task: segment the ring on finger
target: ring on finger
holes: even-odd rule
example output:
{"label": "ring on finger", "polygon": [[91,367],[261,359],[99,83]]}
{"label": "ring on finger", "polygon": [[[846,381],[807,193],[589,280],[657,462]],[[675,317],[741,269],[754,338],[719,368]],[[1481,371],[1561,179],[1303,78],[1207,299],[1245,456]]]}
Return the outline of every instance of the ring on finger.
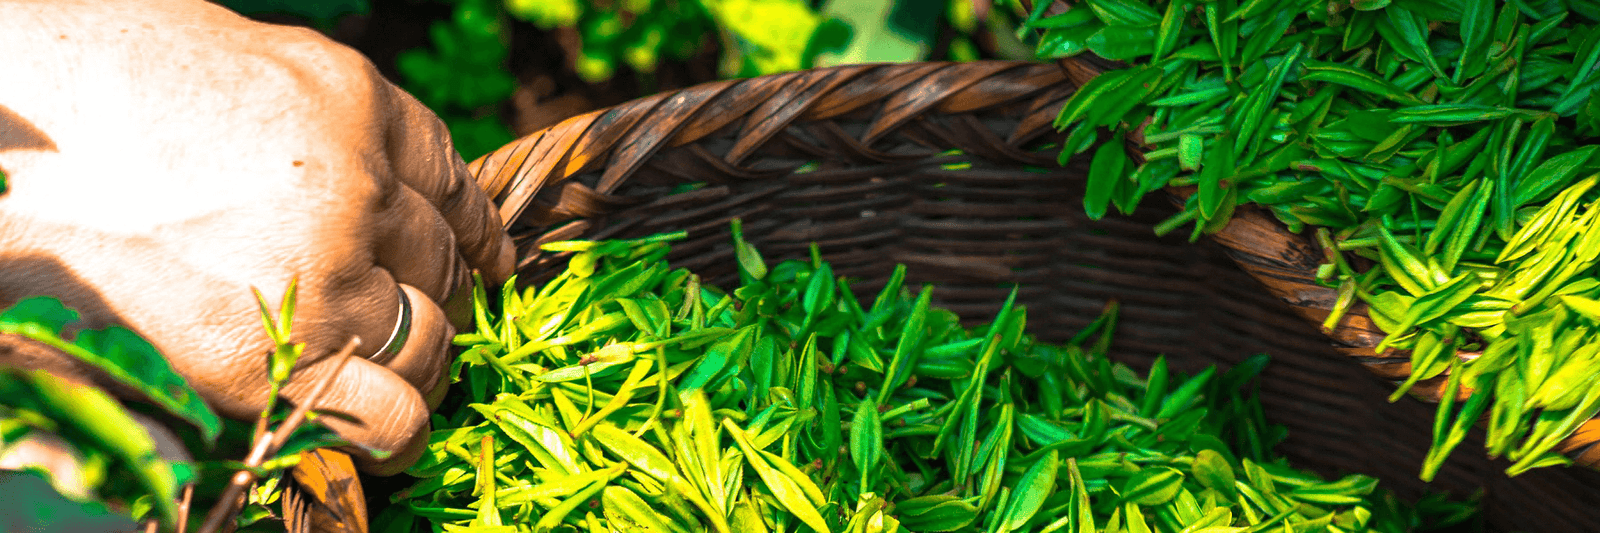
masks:
{"label": "ring on finger", "polygon": [[370,358],[377,362],[383,362],[398,355],[403,349],[410,334],[412,315],[412,305],[405,291],[397,287],[399,311],[397,320],[394,328],[385,344]]}

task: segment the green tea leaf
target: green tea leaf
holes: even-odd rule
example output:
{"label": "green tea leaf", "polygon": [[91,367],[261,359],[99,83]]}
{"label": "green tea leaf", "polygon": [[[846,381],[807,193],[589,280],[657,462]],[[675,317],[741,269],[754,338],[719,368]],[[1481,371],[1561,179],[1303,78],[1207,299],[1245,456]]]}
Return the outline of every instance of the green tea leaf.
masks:
{"label": "green tea leaf", "polygon": [[1394,102],[1410,106],[1424,106],[1426,102],[1371,72],[1349,65],[1306,60],[1306,74],[1300,77],[1300,81],[1333,83],[1385,98]]}
{"label": "green tea leaf", "polygon": [[1118,97],[1106,95],[1115,95],[1140,70],[1128,69],[1126,70],[1113,70],[1100,74],[1078,89],[1063,107],[1054,123],[1059,128],[1075,124],[1093,110],[1105,104],[1098,100]]}
{"label": "green tea leaf", "polygon": [[1084,209],[1090,219],[1097,220],[1104,217],[1113,194],[1119,181],[1126,180],[1128,159],[1124,148],[1121,142],[1114,141],[1104,143],[1096,150],[1092,159],[1088,176],[1087,191],[1084,197]]}
{"label": "green tea leaf", "polygon": [[1100,21],[1116,26],[1147,27],[1158,25],[1162,16],[1148,4],[1141,0],[1088,0],[1087,4]]}
{"label": "green tea leaf", "polygon": [[972,524],[979,515],[979,509],[967,501],[950,496],[950,500],[925,508],[913,510],[907,508],[905,502],[898,503],[896,508],[902,525],[911,531],[944,532],[958,531]]}
{"label": "green tea leaf", "polygon": [[924,286],[904,323],[885,377],[878,394],[877,403],[886,405],[890,395],[904,384],[909,377],[912,369],[921,355],[922,344],[931,300],[932,285]]}
{"label": "green tea leaf", "polygon": [[1209,449],[1203,449],[1196,453],[1191,472],[1195,480],[1203,486],[1217,491],[1232,500],[1236,501],[1238,497],[1235,485],[1235,477],[1233,471],[1226,458],[1216,451]]}
{"label": "green tea leaf", "polygon": [[[1106,27],[1103,23],[1092,20],[1087,23],[1074,24],[1069,26],[1054,27],[1047,30],[1040,39],[1040,43],[1035,53],[1037,59],[1055,59],[1075,56],[1089,50],[1088,40]],[[1088,14],[1089,10],[1071,10],[1060,17],[1065,17],[1074,13]],[[1069,21],[1062,21],[1063,25]]]}
{"label": "green tea leaf", "polygon": [[1160,505],[1172,500],[1177,494],[1185,477],[1182,472],[1171,468],[1163,467],[1152,467],[1137,472],[1125,482],[1120,493],[1123,501],[1136,503],[1145,506],[1151,506]]}
{"label": "green tea leaf", "polygon": [[1059,459],[1057,452],[1052,450],[1032,465],[1024,473],[1017,483],[1017,492],[1013,494],[1002,520],[1001,530],[1009,532],[1023,528],[1027,523],[1031,521],[1054,491]]}
{"label": "green tea leaf", "polygon": [[[1154,53],[1156,31],[1154,27],[1139,27],[1112,25],[1101,29],[1088,37],[1084,43],[1090,51],[1107,59],[1128,60]],[[1110,1],[1132,1],[1130,0],[1106,0]]]}
{"label": "green tea leaf", "polygon": [[1544,199],[1552,191],[1564,188],[1584,170],[1591,170],[1595,167],[1591,162],[1600,145],[1591,145],[1549,158],[1516,182],[1516,189],[1512,194],[1512,201],[1516,206]]}
{"label": "green tea leaf", "polygon": [[739,265],[741,276],[751,279],[759,280],[765,277],[767,273],[767,266],[758,251],[744,240],[741,223],[739,219],[732,220],[735,254]]}
{"label": "green tea leaf", "polygon": [[882,455],[883,444],[881,423],[876,402],[864,399],[858,404],[851,422],[849,444],[850,456],[860,474],[861,487],[872,487]]}
{"label": "green tea leaf", "polygon": [[765,486],[771,491],[781,505],[792,513],[813,530],[822,533],[828,533],[830,530],[815,506],[814,500],[808,497],[797,481],[770,464],[767,457],[751,444],[743,431],[725,417],[722,421],[722,426],[735,440],[749,465],[755,470]]}
{"label": "green tea leaf", "polygon": [[669,533],[673,531],[667,523],[671,520],[657,512],[642,498],[632,490],[618,486],[612,485],[604,488],[601,499],[608,521],[615,523],[624,521],[648,533]]}
{"label": "green tea leaf", "polygon": [[1227,181],[1235,171],[1235,153],[1230,147],[1234,145],[1235,137],[1227,132],[1215,139],[1198,176],[1198,190],[1195,196],[1200,215],[1203,220],[1211,220],[1220,214],[1225,195],[1232,186]]}

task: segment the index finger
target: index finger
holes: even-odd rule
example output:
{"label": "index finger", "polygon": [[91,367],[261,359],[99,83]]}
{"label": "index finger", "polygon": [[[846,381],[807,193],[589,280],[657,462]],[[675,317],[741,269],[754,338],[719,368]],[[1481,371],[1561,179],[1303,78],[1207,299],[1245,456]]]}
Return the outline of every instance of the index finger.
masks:
{"label": "index finger", "polygon": [[444,122],[412,96],[385,81],[384,85],[392,92],[386,136],[388,154],[395,177],[400,183],[417,192],[439,211],[455,234],[458,249],[470,267],[480,270],[492,283],[502,282],[513,272],[515,249],[496,208],[471,177],[462,158],[454,148]]}

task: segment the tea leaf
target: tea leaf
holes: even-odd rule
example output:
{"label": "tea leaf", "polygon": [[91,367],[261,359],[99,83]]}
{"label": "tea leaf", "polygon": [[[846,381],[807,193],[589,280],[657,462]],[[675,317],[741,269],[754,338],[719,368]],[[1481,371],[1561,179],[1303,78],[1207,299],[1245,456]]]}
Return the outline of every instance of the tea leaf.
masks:
{"label": "tea leaf", "polygon": [[596,481],[575,494],[564,500],[558,505],[542,515],[533,527],[533,531],[540,533],[551,531],[560,525],[566,518],[570,514],[580,506],[585,504],[600,494],[607,485],[605,481]]}
{"label": "tea leaf", "polygon": [[1153,26],[1159,23],[1161,16],[1157,11],[1141,0],[1089,0],[1087,4],[1097,17],[1108,24],[1118,26],[1146,27]]}
{"label": "tea leaf", "polygon": [[722,419],[722,427],[730,434],[743,452],[745,460],[755,470],[765,486],[770,490],[781,504],[815,532],[826,533],[830,531],[820,514],[814,506],[814,499],[810,499],[794,479],[769,464],[767,457],[761,454],[749,441],[744,432],[727,419]]}
{"label": "tea leaf", "polygon": [[882,441],[882,430],[876,403],[865,399],[858,404],[851,422],[850,433],[850,456],[860,474],[861,487],[870,487],[877,470],[878,463],[881,459]]}
{"label": "tea leaf", "polygon": [[1348,65],[1309,60],[1305,61],[1307,73],[1299,78],[1305,82],[1326,82],[1348,87],[1366,93],[1377,95],[1401,104],[1412,106],[1424,106],[1426,102],[1395,85],[1391,82],[1361,68]]}
{"label": "tea leaf", "polygon": [[1550,191],[1563,188],[1583,170],[1594,168],[1591,162],[1599,146],[1592,145],[1552,157],[1540,164],[1517,182],[1516,190],[1511,194],[1514,204],[1519,205],[1542,199]]}
{"label": "tea leaf", "polygon": [[1090,219],[1097,220],[1104,216],[1118,182],[1126,179],[1127,156],[1121,142],[1108,142],[1103,144],[1096,150],[1090,165],[1087,192],[1084,197],[1084,209]]}
{"label": "tea leaf", "polygon": [[920,357],[920,351],[931,300],[932,286],[924,286],[902,328],[896,346],[893,357],[886,372],[883,384],[879,391],[877,403],[882,404],[886,403],[888,397],[910,377],[911,369]]}
{"label": "tea leaf", "polygon": [[[1235,514],[1252,523],[1280,515],[1306,500],[1328,508],[1312,525],[1376,508],[1358,483],[1328,482],[1278,466],[1234,462],[1239,455],[1271,460],[1270,445],[1282,436],[1270,428],[1248,388],[1266,358],[1249,358],[1219,378],[1212,368],[1188,378],[1170,373],[1161,358],[1147,379],[1108,359],[1116,323],[1115,304],[1065,346],[1047,345],[1030,336],[1014,289],[989,326],[966,329],[955,314],[932,306],[929,288],[914,295],[904,290],[905,268],[897,269],[868,310],[859,308],[847,278],[836,278],[816,247],[808,260],[783,260],[731,292],[698,285],[688,272],[657,275],[665,250],[612,242],[586,249],[597,257],[583,284],[565,273],[556,287],[502,292],[506,317],[521,312],[531,324],[568,322],[557,330],[515,325],[531,339],[511,363],[502,334],[458,338],[470,351],[461,364],[485,402],[437,418],[475,425],[436,432],[414,473],[424,476],[405,498],[407,511],[454,528],[471,522],[535,523],[538,528],[667,531],[960,531],[1020,531],[1052,518],[1042,531],[1093,530],[1098,521],[1115,530],[1230,530]],[[1474,296],[1432,320],[1430,328],[1467,312],[1510,308],[1505,300]],[[1400,322],[1423,299],[1409,297],[1393,305],[1372,305]],[[500,442],[499,457],[470,453],[488,435]],[[1066,487],[1057,492],[1061,457],[1067,457]],[[1232,479],[1239,469],[1264,490]],[[580,311],[533,301],[582,303]],[[1549,421],[1536,435],[1540,443],[1559,421]],[[1586,294],[1600,285],[1552,295]],[[647,269],[614,258],[652,262]],[[1239,442],[1237,453],[1219,435]]]}
{"label": "tea leaf", "polygon": [[972,524],[978,516],[979,510],[966,500],[954,499],[913,512],[907,509],[903,501],[897,507],[901,524],[913,531],[943,532],[958,531]]}
{"label": "tea leaf", "polygon": [[1127,480],[1120,491],[1123,501],[1130,502],[1145,506],[1154,506],[1166,503],[1174,498],[1180,488],[1185,477],[1182,473],[1174,469],[1165,467],[1156,467],[1142,470],[1136,473]]}
{"label": "tea leaf", "polygon": [[767,267],[757,250],[744,240],[741,227],[740,219],[733,219],[733,235],[735,247],[735,253],[739,266],[741,275],[752,279],[759,280],[765,277],[767,273]]}
{"label": "tea leaf", "polygon": [[1235,487],[1235,477],[1232,469],[1225,458],[1215,450],[1203,449],[1196,453],[1191,472],[1195,480],[1203,486],[1215,490],[1231,500],[1237,500],[1238,496]]}
{"label": "tea leaf", "polygon": [[669,533],[673,530],[666,524],[669,519],[657,512],[633,491],[623,487],[613,485],[604,487],[602,494],[602,502],[608,521],[615,523],[625,521],[648,533]]}
{"label": "tea leaf", "polygon": [[1051,451],[1028,468],[1017,483],[1017,491],[1011,499],[1002,522],[1001,529],[1008,532],[1023,528],[1039,512],[1045,501],[1054,491],[1059,461],[1059,457],[1056,451]]}

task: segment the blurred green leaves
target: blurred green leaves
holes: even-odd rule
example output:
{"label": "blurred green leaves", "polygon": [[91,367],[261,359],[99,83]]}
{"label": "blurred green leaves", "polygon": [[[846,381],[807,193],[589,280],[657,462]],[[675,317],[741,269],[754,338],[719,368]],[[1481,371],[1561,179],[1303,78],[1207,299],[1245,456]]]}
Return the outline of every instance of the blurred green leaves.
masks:
{"label": "blurred green leaves", "polygon": [[516,80],[506,69],[509,36],[505,29],[501,8],[497,0],[460,0],[455,3],[450,19],[434,22],[429,31],[432,48],[407,50],[396,57],[396,66],[403,77],[402,86],[444,119],[457,150],[469,161],[514,139],[510,130],[499,118],[499,107],[516,89]]}
{"label": "blurred green leaves", "polygon": [[810,60],[806,53],[823,22],[823,17],[802,0],[700,0],[716,25],[724,41],[724,51],[721,70],[723,75],[748,76],[807,68]]}
{"label": "blurred green leaves", "polygon": [[[22,435],[41,430],[58,434],[85,457],[84,464],[117,465],[116,469],[85,477],[85,488],[92,493],[109,492],[121,495],[152,495],[155,508],[164,519],[172,522],[178,516],[177,497],[181,486],[192,481],[195,472],[191,464],[168,461],[158,454],[155,440],[118,401],[96,387],[71,382],[42,371],[0,370],[0,425],[19,429],[17,436],[7,435],[6,443],[15,443]],[[50,424],[31,424],[18,428],[10,422],[18,420],[49,420]]]}
{"label": "blurred green leaves", "polygon": [[569,27],[575,25],[583,11],[584,3],[577,0],[506,0],[505,6],[509,13],[518,18],[532,23],[543,28],[559,27],[564,26]]}
{"label": "blurred green leaves", "polygon": [[144,394],[152,401],[172,414],[195,425],[207,441],[214,441],[221,428],[221,422],[180,375],[173,370],[162,355],[148,342],[133,332],[119,326],[79,331],[74,338],[67,338],[66,328],[79,320],[79,314],[52,297],[30,297],[0,313],[0,334],[18,335],[49,346],[102,370],[110,378]]}
{"label": "blurred green leaves", "polygon": [[[502,22],[489,0],[467,0],[459,3],[449,23],[432,25],[429,32],[435,51],[410,50],[397,57],[397,66],[405,76],[422,82],[423,91],[413,91],[417,97],[432,107],[446,104],[472,109],[497,103],[510,95],[515,90],[516,80],[502,68],[508,55],[504,42]],[[473,74],[464,78],[459,74]]]}
{"label": "blurred green leaves", "polygon": [[[948,49],[949,56],[975,60],[980,55],[969,35],[1010,15],[991,14],[987,23],[973,19],[968,0],[829,0],[819,8],[808,0],[617,0],[605,2],[566,0],[445,0],[454,6],[451,19],[436,21],[430,31],[431,47],[404,51],[396,62],[407,88],[446,121],[458,149],[468,161],[511,141],[512,135],[501,119],[502,105],[516,89],[516,80],[506,69],[510,40],[509,19],[515,19],[577,38],[566,52],[568,67],[587,83],[602,83],[629,69],[651,91],[657,70],[665,62],[687,62],[715,51],[719,77],[749,77],[821,66],[857,63],[929,60],[944,26],[954,26],[959,33]],[[1009,27],[1000,32],[998,46],[1014,45]]]}
{"label": "blurred green leaves", "polygon": [[[45,444],[41,455],[22,455],[24,465],[45,476],[61,495],[70,495],[76,501],[105,498],[126,503],[143,500],[146,506],[135,506],[134,514],[141,515],[151,510],[170,522],[178,517],[178,490],[195,478],[194,464],[170,461],[158,453],[155,438],[119,403],[99,388],[66,380],[42,371],[0,367],[0,456],[6,456],[21,442],[58,442],[55,448]],[[49,492],[33,494],[35,519],[53,523],[57,520],[113,520],[96,504],[77,504],[52,499]],[[29,481],[12,476],[0,480],[0,487],[17,483],[25,487]],[[57,453],[66,453],[67,463],[55,463]],[[45,464],[26,464],[32,461],[49,461]]]}
{"label": "blurred green leaves", "polygon": [[[829,0],[822,11],[826,15],[840,20],[852,30],[852,35],[838,53],[822,53],[815,59],[818,66],[858,63],[887,62],[906,62],[926,59],[937,37],[939,20],[946,10],[943,2],[896,0]],[[965,7],[967,2],[955,2]]]}
{"label": "blurred green leaves", "polygon": [[[32,435],[58,434],[80,457],[77,467],[81,475],[81,487],[68,487],[65,480],[53,480],[64,493],[86,492],[78,496],[114,495],[131,499],[147,496],[159,515],[170,521],[177,516],[176,498],[180,487],[194,479],[193,464],[169,461],[158,454],[155,439],[115,398],[92,386],[75,383],[39,370],[0,369],[0,455]],[[197,426],[206,442],[213,442],[221,429],[221,422],[151,344],[130,330],[116,326],[67,334],[67,327],[79,321],[80,314],[53,297],[30,297],[0,313],[0,334],[20,336],[47,346],[101,370],[114,381],[137,391],[173,415]],[[39,504],[85,520],[96,514],[88,507],[59,506],[42,500]]]}
{"label": "blurred green leaves", "polygon": [[[809,68],[813,56],[822,51],[837,50],[850,38],[850,27],[823,16],[805,0],[631,0],[596,3],[567,0],[505,0],[508,14],[546,29],[575,28],[580,42],[579,56],[572,62],[577,74],[591,84],[608,80],[624,65],[643,75],[653,74],[662,60],[685,61],[709,49],[713,43],[721,43],[720,72],[721,76],[742,77]],[[879,3],[884,0],[845,0],[854,3]]]}

